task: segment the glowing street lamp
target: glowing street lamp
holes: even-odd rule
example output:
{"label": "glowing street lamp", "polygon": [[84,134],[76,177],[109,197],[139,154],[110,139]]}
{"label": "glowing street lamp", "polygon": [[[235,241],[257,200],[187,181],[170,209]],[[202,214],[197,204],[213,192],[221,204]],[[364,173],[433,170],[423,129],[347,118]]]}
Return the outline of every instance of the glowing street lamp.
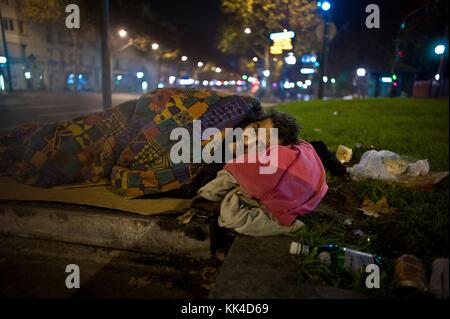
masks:
{"label": "glowing street lamp", "polygon": [[331,3],[327,1],[320,1],[318,4],[319,7],[325,12],[329,11],[331,7]]}
{"label": "glowing street lamp", "polygon": [[254,62],[258,62],[258,57],[254,56],[256,57],[252,57],[254,58],[252,59]]}
{"label": "glowing street lamp", "polygon": [[181,61],[185,62],[186,61],[188,60],[188,57],[184,55],[181,57]]}
{"label": "glowing street lamp", "polygon": [[366,70],[363,68],[358,68],[356,72],[357,76],[362,77],[364,77],[366,74]]}
{"label": "glowing street lamp", "polygon": [[270,70],[267,69],[263,71],[263,75],[266,77],[269,77],[270,75]]}
{"label": "glowing street lamp", "polygon": [[159,48],[159,44],[157,43],[152,43],[151,48],[152,46],[152,50],[157,50]]}
{"label": "glowing street lamp", "polygon": [[197,67],[201,68],[202,67],[204,66],[204,63],[200,61],[197,63]]}
{"label": "glowing street lamp", "polygon": [[436,55],[440,55],[444,54],[445,50],[445,45],[441,44],[437,45],[436,45],[434,49],[434,51]]}
{"label": "glowing street lamp", "polygon": [[285,59],[285,62],[290,65],[292,65],[296,64],[296,58],[292,52],[291,51]]}
{"label": "glowing street lamp", "polygon": [[216,67],[215,71],[216,73],[220,73],[222,71],[220,67]]}
{"label": "glowing street lamp", "polygon": [[252,32],[250,28],[248,27],[244,29],[244,33],[246,34],[250,34]]}
{"label": "glowing street lamp", "polygon": [[118,35],[122,38],[125,38],[127,35],[127,31],[123,29],[121,29],[118,31]]}
{"label": "glowing street lamp", "polygon": [[142,72],[138,72],[137,71],[136,76],[138,79],[142,79],[144,77],[144,73]]}
{"label": "glowing street lamp", "polygon": [[0,64],[6,64],[7,62],[7,58],[4,56],[0,56]]}

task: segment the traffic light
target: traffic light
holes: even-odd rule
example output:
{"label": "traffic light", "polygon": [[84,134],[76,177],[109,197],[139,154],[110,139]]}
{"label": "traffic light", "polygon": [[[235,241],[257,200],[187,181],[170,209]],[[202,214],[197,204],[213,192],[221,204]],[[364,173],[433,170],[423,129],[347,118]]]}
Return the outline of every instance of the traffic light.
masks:
{"label": "traffic light", "polygon": [[396,81],[398,78],[396,74],[395,73],[393,74],[392,75],[391,77],[393,81]]}

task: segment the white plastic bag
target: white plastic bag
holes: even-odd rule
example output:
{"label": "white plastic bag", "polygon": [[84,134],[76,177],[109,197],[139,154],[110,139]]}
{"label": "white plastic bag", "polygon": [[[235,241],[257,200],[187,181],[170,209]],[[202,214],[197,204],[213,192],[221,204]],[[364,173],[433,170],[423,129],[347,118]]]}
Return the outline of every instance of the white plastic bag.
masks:
{"label": "white plastic bag", "polygon": [[415,161],[409,158],[401,156],[393,152],[386,150],[378,151],[372,150],[364,153],[361,158],[360,163],[347,169],[348,172],[353,180],[374,179],[378,179],[386,181],[397,181],[401,179],[413,177],[421,175],[428,175],[429,171],[429,164],[427,160],[423,160]]}

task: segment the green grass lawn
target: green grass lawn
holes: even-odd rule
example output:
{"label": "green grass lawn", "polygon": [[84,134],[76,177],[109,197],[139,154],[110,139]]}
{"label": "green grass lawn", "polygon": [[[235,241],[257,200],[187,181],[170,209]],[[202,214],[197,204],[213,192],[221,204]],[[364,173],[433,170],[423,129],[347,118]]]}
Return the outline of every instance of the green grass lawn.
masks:
{"label": "green grass lawn", "polygon": [[[352,226],[343,225],[342,220],[319,214],[312,214],[302,218],[306,226],[295,235],[299,241],[311,245],[331,242],[377,254],[383,257],[384,280],[381,289],[375,292],[384,296],[394,296],[396,284],[393,278],[393,261],[402,254],[413,254],[423,261],[429,280],[432,260],[439,257],[448,257],[449,247],[448,227],[449,223],[448,197],[449,193],[448,179],[431,190],[407,189],[372,180],[360,182],[353,182],[348,179],[329,176],[328,181],[330,189],[323,203],[334,209],[341,217],[351,218],[353,222]],[[341,100],[298,102],[276,106],[278,110],[294,115],[303,126],[301,137],[307,140],[322,140],[334,152],[341,143],[355,150],[353,164],[358,162],[364,150],[354,148],[357,143],[381,150],[385,149],[420,159],[428,159],[432,171],[449,170],[449,106],[447,100],[404,99],[368,99],[345,101]],[[319,281],[342,287],[356,288],[355,281],[342,274],[332,273],[312,259],[303,258],[299,260],[299,273],[303,280]],[[368,217],[357,210],[366,196],[375,201],[387,195],[389,204],[399,210],[395,214],[378,218]],[[354,230],[361,230],[363,235],[355,235]]]}

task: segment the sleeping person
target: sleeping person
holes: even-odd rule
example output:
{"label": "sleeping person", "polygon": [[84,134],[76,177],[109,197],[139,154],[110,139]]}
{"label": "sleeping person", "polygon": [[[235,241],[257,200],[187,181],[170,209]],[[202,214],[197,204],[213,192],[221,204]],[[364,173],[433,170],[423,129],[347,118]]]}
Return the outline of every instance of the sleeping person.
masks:
{"label": "sleeping person", "polygon": [[[223,171],[219,171],[216,178],[201,188],[197,193],[200,197],[210,201],[220,203],[220,213],[218,221],[220,226],[230,228],[239,233],[254,236],[268,236],[294,232],[304,225],[297,217],[304,216],[315,209],[327,192],[326,173],[321,160],[311,144],[298,138],[300,127],[293,116],[272,110],[263,116],[256,122],[250,124],[246,128],[258,128],[258,135],[256,139],[245,139],[246,152],[225,164]],[[268,156],[275,155],[278,159],[271,174],[261,174],[261,167],[275,164],[262,160]],[[267,147],[258,152],[257,161],[252,161],[249,157],[249,150],[256,147],[256,141],[266,143]],[[273,128],[277,129],[278,136],[276,143],[271,143]],[[261,130],[266,130],[265,136],[260,136]]]}

